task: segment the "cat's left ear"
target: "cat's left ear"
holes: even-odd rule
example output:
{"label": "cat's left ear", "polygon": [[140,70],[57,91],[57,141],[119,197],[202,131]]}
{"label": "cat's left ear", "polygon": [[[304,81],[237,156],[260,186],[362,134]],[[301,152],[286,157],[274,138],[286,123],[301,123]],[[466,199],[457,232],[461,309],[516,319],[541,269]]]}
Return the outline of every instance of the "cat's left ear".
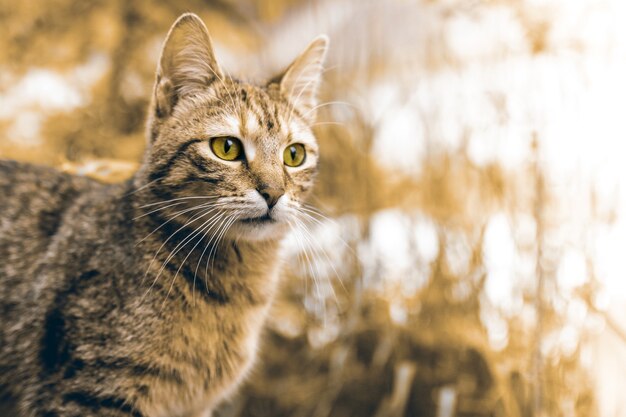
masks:
{"label": "cat's left ear", "polygon": [[329,42],[328,37],[323,34],[314,39],[302,54],[298,56],[282,75],[278,77],[274,82],[279,82],[280,87],[280,91],[287,99],[303,116],[311,124],[315,119],[315,108],[317,104],[317,97]]}
{"label": "cat's left ear", "polygon": [[212,43],[207,29],[203,21],[196,15],[189,12],[179,17],[170,29],[163,47],[157,71],[156,82],[154,89],[155,110],[157,117],[164,117],[170,114],[177,102],[182,96],[189,95],[206,89],[214,80],[224,78],[213,53]]}

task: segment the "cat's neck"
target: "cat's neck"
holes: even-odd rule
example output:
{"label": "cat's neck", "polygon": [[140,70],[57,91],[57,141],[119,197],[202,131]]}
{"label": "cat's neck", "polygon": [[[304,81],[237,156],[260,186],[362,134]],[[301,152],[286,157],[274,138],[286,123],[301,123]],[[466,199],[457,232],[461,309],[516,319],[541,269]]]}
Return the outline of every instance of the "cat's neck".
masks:
{"label": "cat's neck", "polygon": [[225,232],[226,225],[219,223],[219,219],[210,213],[203,216],[184,204],[176,205],[177,201],[160,200],[149,186],[133,186],[127,194],[132,201],[133,213],[133,237],[146,262],[146,283],[166,286],[173,282],[182,293],[208,294],[212,302],[257,305],[269,303],[273,296],[278,278],[278,254],[282,238],[254,241],[236,239]]}

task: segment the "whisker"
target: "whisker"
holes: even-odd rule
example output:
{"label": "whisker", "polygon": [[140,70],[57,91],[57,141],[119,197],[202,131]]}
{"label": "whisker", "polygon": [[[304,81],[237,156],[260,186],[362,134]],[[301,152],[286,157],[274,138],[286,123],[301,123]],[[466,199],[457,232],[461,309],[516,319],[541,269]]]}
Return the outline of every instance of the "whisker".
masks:
{"label": "whisker", "polygon": [[[311,233],[303,222],[296,218],[293,219],[302,227],[303,235],[313,248],[315,243],[318,251],[322,253],[326,259],[326,260],[333,270],[337,279],[338,279],[343,288],[343,283],[342,283],[338,273],[329,257],[322,246],[314,239]],[[334,299],[338,306],[339,302],[335,292],[333,285],[327,280],[328,284],[330,288]],[[346,290],[344,286],[344,290]]]}
{"label": "whisker", "polygon": [[123,195],[125,196],[129,196],[134,194],[147,188],[151,186],[155,183],[163,179],[164,178],[160,177],[147,183],[136,189],[125,194]]}
{"label": "whisker", "polygon": [[182,201],[199,199],[210,200],[217,200],[221,197],[203,196],[186,196],[188,197],[183,197],[157,202],[152,203],[139,206],[139,208],[144,208],[162,204],[171,203],[177,201]]}
{"label": "whisker", "polygon": [[[291,109],[288,115],[287,120],[289,123],[292,119],[293,113],[295,110],[295,105],[298,101],[302,95],[313,82],[317,82],[317,79],[311,79],[303,86],[298,94],[295,99],[289,101],[293,104],[290,105]],[[293,95],[293,90],[298,83],[300,79],[304,72],[301,72],[296,79],[290,90],[289,96]]]}
{"label": "whisker", "polygon": [[[308,266],[308,265],[302,254],[302,248],[298,235],[298,231],[294,225],[290,220],[286,220],[293,236],[296,241],[297,245],[301,248],[301,250],[296,252],[297,258],[298,256],[299,268],[303,265],[305,266],[305,270]],[[308,277],[304,278],[305,288],[305,294],[308,294]]]}
{"label": "whisker", "polygon": [[184,202],[179,202],[171,204],[170,204],[166,206],[155,209],[147,213],[134,217],[133,220],[136,220],[144,217],[154,213],[162,210],[166,210],[168,208],[177,206],[186,203]]}
{"label": "whisker", "polygon": [[[201,236],[197,243],[193,246],[189,252],[185,257],[179,266],[173,278],[165,298],[164,303],[168,298],[170,294],[177,277],[185,263],[189,257],[193,252],[198,245],[203,241],[203,237]],[[210,223],[206,226],[202,226],[195,232],[193,237],[189,240],[191,242],[196,236],[201,235],[204,231],[204,236],[206,236],[217,219]],[[194,296],[192,291],[192,300]],[[195,283],[195,276],[194,281]]]}
{"label": "whisker", "polygon": [[[211,272],[213,272],[214,263],[217,256],[217,248],[220,242],[223,238],[232,225],[238,218],[237,216],[242,212],[240,210],[233,213],[223,228],[223,231],[219,234],[214,247],[215,249],[211,263]],[[209,260],[211,257],[211,253],[209,253]]]}
{"label": "whisker", "polygon": [[[312,261],[312,254],[310,258],[308,251],[304,242],[305,237],[301,229],[296,227],[294,230],[296,233],[296,240],[299,244],[306,260],[305,264],[313,281],[314,286],[318,301],[319,300],[325,300],[325,297],[322,297],[319,281],[320,279],[319,277],[320,273],[318,264]],[[322,314],[325,324],[326,318],[326,306],[324,301],[322,305]],[[293,221],[297,220],[294,216]]]}
{"label": "whisker", "polygon": [[[207,243],[204,248],[198,260],[196,267],[194,271],[194,276],[192,290],[192,299],[195,306],[195,284],[199,267],[206,252],[210,246],[210,242],[211,242],[213,236],[212,235],[210,239]],[[202,240],[206,240],[206,236],[209,234],[210,230],[207,230]],[[208,290],[208,285],[207,278],[205,275],[205,282],[207,290]]]}
{"label": "whisker", "polygon": [[312,124],[311,127],[314,127],[320,125],[333,125],[346,126],[346,124],[341,122],[325,121],[320,121],[322,122],[317,122]]}
{"label": "whisker", "polygon": [[[336,220],[330,218],[326,216],[313,207],[311,206],[305,206],[296,208],[297,211],[308,219],[316,223],[320,226],[325,226],[322,222],[311,215],[311,213],[320,216],[324,220],[339,226]],[[353,248],[338,234],[338,238],[346,249],[350,251],[352,255],[356,255]]]}
{"label": "whisker", "polygon": [[143,278],[141,282],[142,285],[148,273],[156,258],[160,252],[170,239],[171,239],[178,233],[186,227],[192,223],[205,216],[216,210],[216,208],[211,208],[204,211],[198,215],[195,215],[190,219],[182,226],[168,237],[162,244],[156,252],[147,268]]}
{"label": "whisker", "polygon": [[[235,104],[232,96],[230,90],[226,84],[223,76],[218,75],[216,71],[210,66],[208,66],[208,67],[213,74],[221,83],[224,88],[227,92],[231,102],[232,106],[230,109],[232,113],[236,113],[236,106]],[[220,99],[221,102],[226,106],[228,106],[224,101]],[[230,78],[231,82],[232,84],[232,78]]]}
{"label": "whisker", "polygon": [[223,227],[227,223],[231,216],[224,216],[221,220],[220,224],[217,226],[215,231],[211,237],[207,245],[211,247],[205,264],[205,280],[207,280],[209,275],[208,271],[208,267],[213,251],[217,251],[218,240],[218,236]]}
{"label": "whisker", "polygon": [[[318,249],[326,259],[328,263],[333,270],[337,279],[345,292],[348,292],[344,285],[341,279],[339,274],[329,256],[324,247],[317,242],[313,237],[311,233],[304,222],[300,220],[294,219],[301,224],[305,231],[310,237],[311,235],[311,240],[315,243]],[[334,287],[330,286],[333,290],[333,294],[337,303],[339,303],[334,292]]]}
{"label": "whisker", "polygon": [[323,107],[331,105],[340,104],[345,105],[351,107],[357,107],[352,104],[347,102],[341,101],[328,101],[330,102],[325,102],[317,105],[307,111],[303,116],[305,118],[311,113],[316,110]]}
{"label": "whisker", "polygon": [[210,222],[216,216],[221,215],[218,213],[213,215],[210,219],[206,221],[197,229],[192,233],[187,236],[180,242],[177,245],[169,254],[159,270],[152,284],[148,290],[148,294],[150,292],[158,280],[167,265],[175,255],[191,241],[197,234],[201,233],[206,224]]}
{"label": "whisker", "polygon": [[[175,215],[160,225],[145,237],[139,241],[136,245],[140,244],[148,238],[157,231],[172,221],[184,214],[188,212],[193,211],[200,209],[209,207],[212,208],[218,208],[226,205],[226,203],[222,204],[223,203],[218,203],[214,204],[209,202],[196,206],[174,213]],[[179,231],[175,232],[176,233]]]}

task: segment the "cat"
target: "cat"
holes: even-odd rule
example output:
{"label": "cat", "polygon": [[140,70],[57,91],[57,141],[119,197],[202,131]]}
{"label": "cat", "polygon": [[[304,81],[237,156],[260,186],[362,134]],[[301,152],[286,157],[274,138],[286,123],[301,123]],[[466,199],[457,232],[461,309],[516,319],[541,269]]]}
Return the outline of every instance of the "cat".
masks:
{"label": "cat", "polygon": [[281,268],[278,254],[280,243],[310,193],[318,168],[319,149],[312,128],[328,38],[320,36],[283,72],[265,84],[254,85],[227,77],[216,62],[206,25],[195,14],[182,14],[170,29],[160,56],[147,122],[147,147],[141,166],[129,181],[111,186],[49,168],[10,161],[0,161],[0,382],[23,417],[133,416],[154,417],[209,417],[216,406],[230,395],[245,378],[254,361],[261,332],[278,283]]}

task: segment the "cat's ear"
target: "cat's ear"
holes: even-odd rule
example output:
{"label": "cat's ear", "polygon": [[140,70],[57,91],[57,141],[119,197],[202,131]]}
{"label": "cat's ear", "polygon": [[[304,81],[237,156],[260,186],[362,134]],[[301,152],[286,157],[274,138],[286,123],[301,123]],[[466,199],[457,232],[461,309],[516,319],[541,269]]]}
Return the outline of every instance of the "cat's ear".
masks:
{"label": "cat's ear", "polygon": [[207,28],[203,22],[196,14],[186,13],[179,17],[170,29],[163,47],[157,70],[154,92],[155,113],[157,117],[164,117],[170,114],[179,98],[203,90],[215,80],[223,77],[214,55],[211,40]]}
{"label": "cat's ear", "polygon": [[317,97],[329,42],[328,37],[323,34],[314,39],[302,54],[298,56],[282,75],[276,78],[280,86],[280,91],[295,108],[310,122],[314,121],[315,117],[315,108],[317,104]]}

